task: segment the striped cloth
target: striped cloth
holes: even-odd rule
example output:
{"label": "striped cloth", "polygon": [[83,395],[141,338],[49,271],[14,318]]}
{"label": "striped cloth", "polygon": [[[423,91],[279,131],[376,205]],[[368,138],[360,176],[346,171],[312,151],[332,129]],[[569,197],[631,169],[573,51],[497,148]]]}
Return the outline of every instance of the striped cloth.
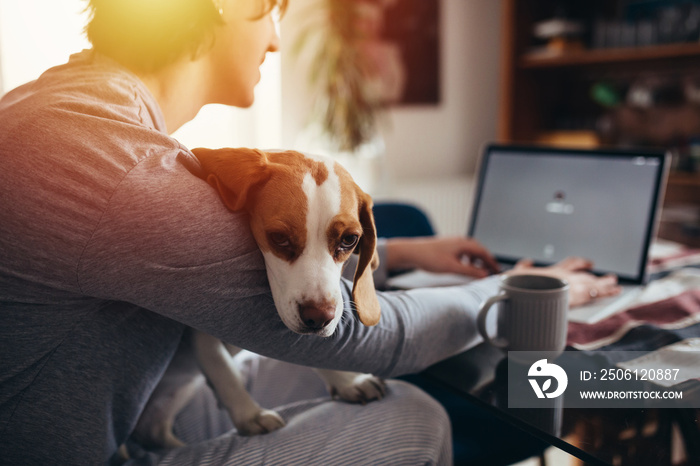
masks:
{"label": "striped cloth", "polygon": [[684,391],[687,396],[700,394],[700,269],[688,268],[677,271],[662,279],[652,282],[632,305],[625,310],[593,324],[569,323],[567,346],[587,353],[594,352],[599,357],[605,356],[610,364],[622,368],[630,369],[648,367],[683,367],[684,378],[672,382],[673,386]]}
{"label": "striped cloth", "polygon": [[581,350],[607,350],[646,351],[652,349],[658,349],[686,338],[700,337],[700,281],[700,269],[683,269],[653,283],[625,310],[593,324],[578,323],[570,322],[567,342],[569,346]]}
{"label": "striped cloth", "polygon": [[226,412],[219,409],[210,388],[205,386],[177,418],[174,432],[188,446],[168,451],[146,451],[133,444],[129,444],[130,464],[191,465],[416,465],[448,465],[452,463],[452,448],[450,424],[443,407],[415,386],[399,381],[388,381],[386,398],[363,406],[334,400],[329,397],[322,381],[311,369],[268,359],[244,351],[236,358],[246,378],[248,390],[256,401],[265,408],[273,408],[286,420],[286,426],[272,433],[249,437],[237,435]]}

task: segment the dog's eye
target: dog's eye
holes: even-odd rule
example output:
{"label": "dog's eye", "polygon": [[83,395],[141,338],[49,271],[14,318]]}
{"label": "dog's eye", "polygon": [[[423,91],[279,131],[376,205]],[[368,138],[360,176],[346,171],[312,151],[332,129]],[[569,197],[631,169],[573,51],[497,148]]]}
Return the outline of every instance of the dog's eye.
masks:
{"label": "dog's eye", "polygon": [[340,248],[347,250],[351,249],[355,247],[359,239],[359,235],[346,235],[341,239]]}
{"label": "dog's eye", "polygon": [[279,233],[275,232],[268,235],[270,242],[279,247],[286,248],[290,247],[291,243],[289,237],[283,233]]}

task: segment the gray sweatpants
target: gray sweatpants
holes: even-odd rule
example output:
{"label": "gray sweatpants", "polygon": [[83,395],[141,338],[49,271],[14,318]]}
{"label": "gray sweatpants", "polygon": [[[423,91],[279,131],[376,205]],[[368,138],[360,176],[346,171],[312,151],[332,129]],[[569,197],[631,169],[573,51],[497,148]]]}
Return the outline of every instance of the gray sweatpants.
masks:
{"label": "gray sweatpants", "polygon": [[274,408],[286,421],[287,426],[269,434],[247,437],[237,435],[226,412],[219,409],[210,389],[205,386],[177,418],[174,431],[178,437],[187,443],[186,447],[159,453],[150,452],[140,459],[135,459],[132,464],[190,465],[199,464],[221,465],[225,464],[246,465],[269,464],[298,465],[424,465],[428,464],[447,465],[452,463],[451,430],[449,420],[442,406],[418,388],[401,381],[387,381],[387,397],[364,406],[331,400],[322,381],[311,369],[262,357],[242,351],[237,357],[247,382],[248,389],[256,401],[265,408]]}

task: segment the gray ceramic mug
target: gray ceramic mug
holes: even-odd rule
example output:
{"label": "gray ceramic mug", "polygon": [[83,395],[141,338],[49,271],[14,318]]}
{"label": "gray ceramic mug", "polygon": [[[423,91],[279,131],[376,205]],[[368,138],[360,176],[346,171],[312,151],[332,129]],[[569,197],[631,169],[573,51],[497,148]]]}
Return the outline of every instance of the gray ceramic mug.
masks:
{"label": "gray ceramic mug", "polygon": [[[487,343],[512,351],[544,351],[561,354],[566,345],[569,303],[569,284],[565,281],[551,276],[533,275],[503,276],[499,294],[490,298],[482,304],[477,321],[479,331]],[[495,303],[500,303],[497,318],[497,329],[495,339],[488,335],[486,327],[486,319],[489,311]]]}

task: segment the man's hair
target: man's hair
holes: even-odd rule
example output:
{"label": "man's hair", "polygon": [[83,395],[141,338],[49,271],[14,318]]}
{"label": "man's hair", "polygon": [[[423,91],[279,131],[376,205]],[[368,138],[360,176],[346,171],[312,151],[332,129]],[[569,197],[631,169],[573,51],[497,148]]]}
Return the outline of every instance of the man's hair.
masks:
{"label": "man's hair", "polygon": [[[88,0],[89,20],[85,28],[86,35],[95,50],[138,72],[151,72],[162,68],[187,55],[194,58],[200,53],[205,51],[212,45],[216,26],[224,24],[214,0]],[[261,4],[260,15],[250,19],[259,19],[277,7],[281,15],[286,8],[288,0],[258,0]]]}

